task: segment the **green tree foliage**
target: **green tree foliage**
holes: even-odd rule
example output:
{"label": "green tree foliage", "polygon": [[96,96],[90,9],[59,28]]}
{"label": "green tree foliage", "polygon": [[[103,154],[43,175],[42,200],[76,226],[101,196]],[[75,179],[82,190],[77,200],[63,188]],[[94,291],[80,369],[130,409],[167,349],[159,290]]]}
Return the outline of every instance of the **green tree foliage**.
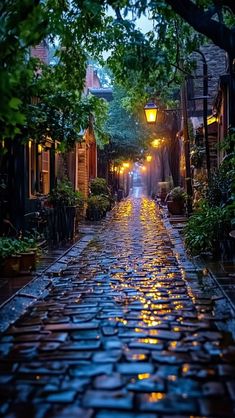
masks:
{"label": "green tree foliage", "polygon": [[48,136],[53,140],[61,141],[61,150],[67,150],[71,148],[76,141],[82,140],[82,132],[88,128],[93,129],[98,145],[101,146],[107,142],[107,136],[105,133],[104,126],[107,115],[107,103],[103,100],[91,95],[86,96],[82,96],[78,90],[70,91],[65,89],[60,84],[56,84],[56,79],[52,78],[53,82],[49,82],[47,75],[46,69],[45,74],[40,81],[40,100],[35,104],[26,104],[26,126],[24,134],[25,139],[32,138],[38,142],[43,143]]}
{"label": "green tree foliage", "polygon": [[[78,96],[83,92],[87,60],[92,48],[94,53],[95,46],[99,44],[99,34],[103,29],[105,20],[111,20],[105,14],[102,2],[87,2],[47,0],[41,2],[37,0],[2,0],[0,7],[0,23],[1,27],[0,48],[0,94],[1,98],[0,111],[0,125],[3,138],[13,138],[18,134],[28,135],[32,130],[32,125],[26,125],[36,118],[37,123],[34,129],[36,135],[36,126],[40,127],[38,135],[42,135],[40,130],[44,130],[47,119],[47,112],[51,117],[52,126],[56,120],[63,119],[58,128],[65,125],[65,136],[69,138],[78,129],[78,125],[83,126],[84,120],[75,121],[76,106],[95,108],[96,112],[95,124],[99,135],[99,141],[103,141],[101,129],[103,122],[99,122],[97,115],[101,113],[101,105],[96,104],[94,99],[90,99],[86,102],[78,103]],[[42,76],[43,82],[36,75],[41,75],[41,64],[30,56],[30,48],[37,45],[45,38],[54,46],[55,56],[54,65],[49,76],[48,72],[46,77]],[[36,97],[40,104],[35,107],[29,105],[32,97]],[[72,107],[72,97],[77,92],[75,103]],[[58,102],[61,98],[61,105],[58,109]],[[52,99],[56,100],[51,109]],[[80,119],[84,118],[79,111]]]}
{"label": "green tree foliage", "polygon": [[229,56],[235,58],[235,34],[234,30],[235,26],[235,4],[233,0],[199,0],[195,1],[189,0],[165,0],[166,3],[183,19],[198,32],[204,35],[221,48],[228,52]]}
{"label": "green tree foliage", "polygon": [[32,63],[28,59],[28,50],[29,46],[37,44],[41,41],[46,34],[45,28],[47,27],[48,21],[45,11],[44,5],[35,0],[3,0],[0,5],[0,79],[0,124],[2,138],[11,137],[19,133],[19,126],[25,122],[25,116],[21,110],[22,100],[22,86],[26,87],[32,81],[34,74]]}
{"label": "green tree foliage", "polygon": [[[55,54],[54,67],[51,75],[62,91],[71,93],[75,91],[82,92],[84,84],[85,71],[88,55],[102,60],[102,52],[109,50],[110,56],[107,61],[117,80],[128,89],[131,100],[136,103],[148,86],[154,88],[164,100],[172,99],[172,95],[183,71],[187,73],[190,67],[187,61],[188,56],[202,40],[196,33],[201,33],[223,48],[233,57],[235,45],[234,34],[234,7],[233,0],[216,1],[188,0],[115,0],[89,0],[83,1],[69,0],[2,0],[0,7],[0,25],[1,29],[0,46],[0,93],[1,97],[0,112],[1,129],[3,137],[13,137],[19,133],[26,120],[25,108],[29,101],[27,97],[33,89],[38,97],[36,81],[35,74],[39,64],[30,58],[30,48],[46,38],[54,46]],[[136,25],[135,18],[147,13],[153,21],[153,29],[143,35]],[[113,14],[106,12],[112,10]]]}
{"label": "green tree foliage", "polygon": [[150,135],[150,131],[143,119],[138,114],[134,115],[127,109],[125,107],[127,97],[124,89],[120,87],[116,87],[113,92],[114,100],[110,103],[109,116],[106,126],[106,130],[110,137],[110,143],[111,159],[117,159],[121,157],[127,159],[129,158],[134,159],[140,156],[146,146],[146,142]]}

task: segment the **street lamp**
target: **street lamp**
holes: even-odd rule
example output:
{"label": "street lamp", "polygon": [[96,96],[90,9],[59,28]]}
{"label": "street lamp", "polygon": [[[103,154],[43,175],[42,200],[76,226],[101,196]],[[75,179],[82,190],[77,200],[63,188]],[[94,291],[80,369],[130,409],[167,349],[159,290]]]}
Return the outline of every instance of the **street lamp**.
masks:
{"label": "street lamp", "polygon": [[148,102],[144,107],[145,114],[147,122],[150,123],[155,123],[157,118],[158,106],[152,101],[153,102]]}

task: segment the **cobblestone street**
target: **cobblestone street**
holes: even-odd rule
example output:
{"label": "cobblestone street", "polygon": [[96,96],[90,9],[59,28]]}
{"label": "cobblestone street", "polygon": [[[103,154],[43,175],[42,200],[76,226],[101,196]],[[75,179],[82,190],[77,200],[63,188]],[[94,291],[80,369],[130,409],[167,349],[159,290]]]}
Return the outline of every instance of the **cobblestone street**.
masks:
{"label": "cobblestone street", "polygon": [[226,320],[226,312],[219,314],[213,309],[216,297],[205,291],[190,261],[184,261],[184,268],[178,260],[174,245],[178,243],[171,239],[154,202],[144,197],[132,198],[122,201],[105,221],[93,240],[86,246],[81,255],[76,255],[76,244],[67,255],[68,263],[62,272],[54,269],[46,296],[33,302],[22,317],[2,334],[0,340],[1,362],[1,415],[7,418],[42,418],[46,417],[67,418],[166,418],[170,416],[182,418],[191,417],[235,417],[235,346],[229,334],[216,326]]}

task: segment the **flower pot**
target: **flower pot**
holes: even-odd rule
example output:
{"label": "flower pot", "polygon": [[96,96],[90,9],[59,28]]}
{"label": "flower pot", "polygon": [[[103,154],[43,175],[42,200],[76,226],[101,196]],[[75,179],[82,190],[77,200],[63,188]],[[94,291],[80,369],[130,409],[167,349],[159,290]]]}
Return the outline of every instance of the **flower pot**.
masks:
{"label": "flower pot", "polygon": [[183,215],[184,213],[184,201],[182,200],[178,200],[180,201],[167,201],[167,203],[168,211],[173,215]]}
{"label": "flower pot", "polygon": [[2,275],[4,277],[13,277],[18,275],[20,271],[20,264],[21,256],[19,255],[11,255],[13,256],[6,257],[3,262]]}
{"label": "flower pot", "polygon": [[28,272],[36,269],[36,256],[35,252],[31,251],[33,252],[21,253],[20,256],[21,254],[20,265],[20,271],[23,272]]}

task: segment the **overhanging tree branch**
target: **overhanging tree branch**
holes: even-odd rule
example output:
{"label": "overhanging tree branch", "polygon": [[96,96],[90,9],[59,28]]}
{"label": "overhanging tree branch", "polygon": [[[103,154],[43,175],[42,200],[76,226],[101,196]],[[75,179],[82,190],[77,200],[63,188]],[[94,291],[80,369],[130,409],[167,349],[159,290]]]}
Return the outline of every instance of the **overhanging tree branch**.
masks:
{"label": "overhanging tree branch", "polygon": [[223,6],[228,7],[231,11],[231,12],[235,14],[235,4],[234,0],[225,0],[221,2],[223,5]]}
{"label": "overhanging tree branch", "polygon": [[[230,56],[235,57],[235,32],[227,27],[224,23],[213,20],[210,16],[210,14],[202,8],[198,6],[190,0],[165,0],[167,4],[171,6],[173,10],[198,32],[204,35],[210,39],[218,46],[226,51]],[[235,6],[231,5],[231,1],[226,0],[223,5],[230,7],[231,10],[235,8]]]}

